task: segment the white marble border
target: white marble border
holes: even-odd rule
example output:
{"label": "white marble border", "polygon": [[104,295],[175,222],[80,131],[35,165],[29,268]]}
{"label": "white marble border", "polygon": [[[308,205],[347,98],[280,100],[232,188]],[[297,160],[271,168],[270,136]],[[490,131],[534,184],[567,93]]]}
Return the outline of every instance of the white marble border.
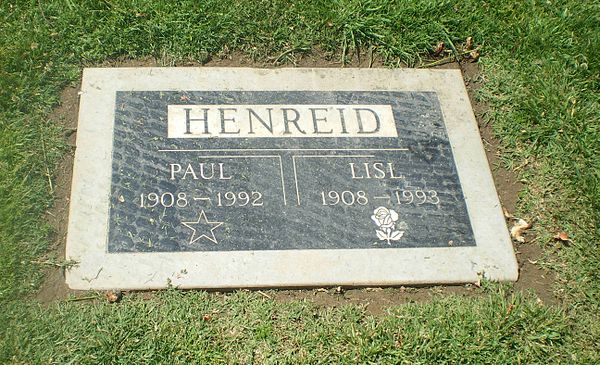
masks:
{"label": "white marble border", "polygon": [[[319,69],[297,68],[275,69],[223,68],[93,68],[84,70],[71,199],[66,258],[80,263],[67,272],[67,283],[71,289],[149,289],[164,288],[170,283],[181,288],[299,287],[337,285],[360,286],[476,282],[481,274],[493,280],[514,281],[518,278],[518,267],[476,123],[460,71],[456,70],[376,69]],[[267,90],[363,91],[370,90],[408,91],[435,91],[438,95],[477,243],[476,247],[374,249],[348,250],[307,250],[107,254],[106,248],[111,172],[111,157],[116,90],[124,91]]]}

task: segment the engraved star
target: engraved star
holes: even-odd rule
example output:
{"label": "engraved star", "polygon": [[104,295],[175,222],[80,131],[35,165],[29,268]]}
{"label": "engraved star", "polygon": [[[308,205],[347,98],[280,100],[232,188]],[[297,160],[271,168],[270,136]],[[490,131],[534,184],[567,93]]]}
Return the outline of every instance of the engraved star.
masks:
{"label": "engraved star", "polygon": [[203,209],[202,210],[197,221],[193,222],[180,222],[185,226],[189,228],[193,231],[190,240],[189,245],[203,238],[205,238],[216,244],[219,243],[218,242],[213,231],[225,222],[209,222]]}

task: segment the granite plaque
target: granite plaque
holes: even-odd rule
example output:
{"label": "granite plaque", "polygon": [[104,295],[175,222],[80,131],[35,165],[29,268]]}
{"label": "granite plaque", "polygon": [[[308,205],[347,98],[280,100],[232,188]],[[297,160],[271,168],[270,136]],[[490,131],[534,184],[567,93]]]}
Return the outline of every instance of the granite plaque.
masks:
{"label": "granite plaque", "polygon": [[460,71],[334,69],[120,68],[84,70],[66,257],[79,263],[67,273],[67,283],[74,289],[148,289],[173,285],[184,288],[283,287],[333,285],[382,285],[473,282],[483,275],[495,280],[517,280],[516,262]]}

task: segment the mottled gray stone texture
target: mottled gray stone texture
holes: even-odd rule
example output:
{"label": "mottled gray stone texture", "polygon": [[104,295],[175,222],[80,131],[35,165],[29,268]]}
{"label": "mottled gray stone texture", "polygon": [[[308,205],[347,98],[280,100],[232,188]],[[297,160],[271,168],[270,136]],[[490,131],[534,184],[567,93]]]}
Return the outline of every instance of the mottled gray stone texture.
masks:
{"label": "mottled gray stone texture", "polygon": [[[353,91],[185,91],[116,91],[108,245],[108,253],[127,253],[193,251],[226,251],[316,249],[343,249],[476,246],[436,92]],[[391,105],[399,138],[363,138],[359,137],[317,138],[224,138],[167,139],[167,107],[174,104],[205,105],[215,104],[326,105]],[[171,179],[171,164],[178,164],[183,168]],[[192,166],[197,179],[190,173],[181,179],[188,164]],[[232,201],[228,192],[236,195],[236,204],[227,207]],[[202,179],[199,168],[204,163],[204,176],[213,179]],[[373,220],[374,210],[385,207]],[[221,166],[226,179],[218,179]]]}

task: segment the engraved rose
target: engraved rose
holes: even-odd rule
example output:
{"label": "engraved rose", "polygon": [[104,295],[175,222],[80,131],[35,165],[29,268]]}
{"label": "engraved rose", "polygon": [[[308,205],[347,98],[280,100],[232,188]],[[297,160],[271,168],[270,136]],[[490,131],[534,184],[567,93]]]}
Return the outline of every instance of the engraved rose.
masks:
{"label": "engraved rose", "polygon": [[370,218],[381,228],[389,228],[393,227],[398,219],[398,214],[394,210],[390,210],[385,207],[379,207],[374,210],[374,214]]}
{"label": "engraved rose", "polygon": [[392,209],[389,209],[385,207],[379,207],[375,209],[371,218],[375,223],[379,229],[376,230],[377,237],[381,240],[385,240],[388,244],[392,243],[389,241],[396,241],[401,239],[405,231],[399,231],[395,229],[396,222],[398,221],[399,217],[398,213]]}

